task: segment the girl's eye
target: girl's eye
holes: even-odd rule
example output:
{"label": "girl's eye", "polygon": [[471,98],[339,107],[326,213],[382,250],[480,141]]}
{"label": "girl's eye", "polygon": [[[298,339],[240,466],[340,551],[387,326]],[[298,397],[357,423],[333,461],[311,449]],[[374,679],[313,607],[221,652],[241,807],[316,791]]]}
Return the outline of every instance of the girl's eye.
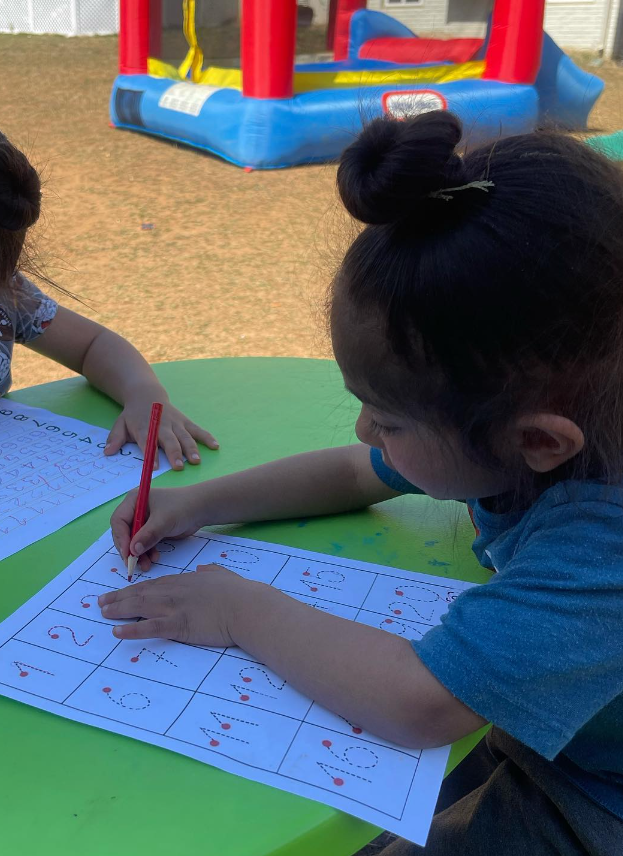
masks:
{"label": "girl's eye", "polygon": [[380,424],[375,420],[371,418],[369,425],[371,431],[375,434],[385,436],[392,435],[398,433],[401,429],[397,427],[392,427],[384,426]]}

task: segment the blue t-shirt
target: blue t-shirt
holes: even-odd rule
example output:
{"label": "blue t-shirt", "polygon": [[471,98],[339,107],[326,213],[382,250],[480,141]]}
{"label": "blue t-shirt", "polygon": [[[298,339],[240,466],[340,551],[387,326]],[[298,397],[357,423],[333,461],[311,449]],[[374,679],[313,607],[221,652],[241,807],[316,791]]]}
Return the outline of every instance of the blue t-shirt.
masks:
{"label": "blue t-shirt", "polygon": [[[470,588],[451,605],[442,623],[411,644],[424,664],[449,690],[467,706],[549,760],[601,805],[623,819],[623,489],[592,482],[563,481],[546,490],[528,510],[497,514],[484,509],[479,501],[469,502],[477,535],[473,548],[481,565],[497,572],[487,584]],[[371,450],[372,466],[380,479],[399,492],[421,492],[382,462],[380,450]]]}

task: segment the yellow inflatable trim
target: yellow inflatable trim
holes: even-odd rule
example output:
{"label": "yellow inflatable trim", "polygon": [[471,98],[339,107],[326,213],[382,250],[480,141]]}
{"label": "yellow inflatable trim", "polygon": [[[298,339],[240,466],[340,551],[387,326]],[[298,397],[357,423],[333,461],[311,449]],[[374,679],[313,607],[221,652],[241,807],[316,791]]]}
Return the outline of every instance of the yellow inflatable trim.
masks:
{"label": "yellow inflatable trim", "polygon": [[[482,60],[455,65],[446,65],[385,70],[373,70],[326,72],[299,72],[294,74],[294,92],[299,93],[328,89],[355,88],[373,86],[386,86],[394,84],[424,83],[437,84],[460,80],[482,78],[485,64]],[[212,67],[193,75],[193,82],[221,88],[242,89],[242,75],[240,69],[231,69]],[[184,65],[178,70],[173,66],[151,58],[148,61],[148,73],[153,76],[182,80],[186,79],[186,75],[179,73],[185,70],[188,74],[188,67]]]}

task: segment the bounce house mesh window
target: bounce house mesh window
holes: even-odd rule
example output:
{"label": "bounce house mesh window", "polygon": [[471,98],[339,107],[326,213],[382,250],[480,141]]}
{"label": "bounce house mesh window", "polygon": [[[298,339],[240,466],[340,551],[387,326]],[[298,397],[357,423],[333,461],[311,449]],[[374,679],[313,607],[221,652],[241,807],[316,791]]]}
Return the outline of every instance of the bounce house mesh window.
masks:
{"label": "bounce house mesh window", "polygon": [[[196,0],[195,15],[195,24],[198,44],[203,54],[203,66],[217,65],[221,67],[240,68],[240,25],[239,4],[234,0]],[[162,29],[161,50],[153,55],[169,64],[178,65],[187,53],[188,45],[183,32],[183,0],[162,0]],[[297,53],[306,55],[320,53],[326,51],[326,24],[310,24],[303,16],[297,29]]]}

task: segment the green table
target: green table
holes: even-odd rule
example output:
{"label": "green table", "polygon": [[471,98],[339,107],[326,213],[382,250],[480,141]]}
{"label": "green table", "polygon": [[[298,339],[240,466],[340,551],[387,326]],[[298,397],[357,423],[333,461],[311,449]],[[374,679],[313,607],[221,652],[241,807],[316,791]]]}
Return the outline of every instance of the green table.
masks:
{"label": "green table", "polygon": [[[0,850],[10,856],[133,856],[138,853],[153,856],[348,856],[376,836],[376,828],[326,806],[230,775],[190,759],[126,738],[57,717],[0,697]],[[156,371],[175,401],[190,417],[210,428],[222,443],[221,451],[204,453],[201,467],[161,476],[159,485],[184,485],[302,451],[353,442],[357,404],[347,396],[335,365],[329,361],[249,358],[181,362],[156,366]],[[469,551],[473,531],[463,507],[453,503],[436,503],[424,497],[402,497],[366,511],[331,518],[255,524],[235,528],[236,534],[341,556],[479,582],[488,578]],[[2,562],[1,620],[32,596],[105,531],[116,500],[94,510],[54,534]],[[14,392],[12,399],[110,427],[119,409],[79,378]],[[455,766],[476,741],[473,736],[454,746],[449,767]]]}

